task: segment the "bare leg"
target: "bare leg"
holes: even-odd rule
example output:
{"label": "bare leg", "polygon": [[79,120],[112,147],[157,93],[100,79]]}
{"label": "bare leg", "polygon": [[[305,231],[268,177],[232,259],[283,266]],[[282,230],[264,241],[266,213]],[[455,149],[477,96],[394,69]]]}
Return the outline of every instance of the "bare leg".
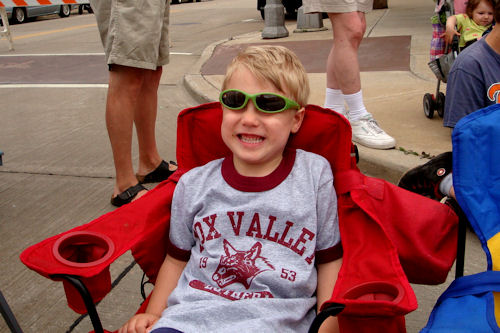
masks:
{"label": "bare leg", "polygon": [[328,14],[332,24],[334,37],[333,44],[328,57],[327,64],[327,87],[333,89],[340,89],[345,94],[352,94],[361,90],[360,73],[358,59],[358,49],[364,35],[366,28],[365,13],[357,12],[349,13],[330,13]]}
{"label": "bare leg", "polygon": [[141,69],[114,65],[110,73],[106,107],[106,123],[112,149],[116,175],[116,181],[113,196],[117,195],[138,182],[135,176],[132,163],[132,155],[131,150],[133,125],[135,114],[139,99],[141,87],[144,80]]}
{"label": "bare leg", "polygon": [[361,87],[360,71],[358,57],[358,50],[366,30],[366,23],[365,14],[361,12],[352,12],[348,13],[328,13],[333,29],[333,44],[327,62],[327,88],[343,91],[342,92],[345,102],[348,106],[348,110],[347,115],[352,127],[352,140],[365,146],[377,149],[387,149],[395,147],[395,140],[381,129],[370,113],[366,109],[363,99]]}
{"label": "bare leg", "polygon": [[160,164],[162,160],[158,152],[155,135],[155,129],[157,113],[157,93],[162,72],[162,68],[160,67],[154,71],[147,71],[144,76],[144,80],[142,84],[138,101],[141,101],[136,106],[134,118],[137,133],[139,149],[139,157],[138,174],[145,175],[154,170]]}

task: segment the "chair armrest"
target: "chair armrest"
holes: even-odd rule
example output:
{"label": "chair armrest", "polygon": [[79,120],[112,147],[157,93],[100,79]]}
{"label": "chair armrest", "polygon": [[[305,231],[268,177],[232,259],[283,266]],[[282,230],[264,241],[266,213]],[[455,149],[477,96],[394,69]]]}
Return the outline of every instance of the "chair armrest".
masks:
{"label": "chair armrest", "polygon": [[[27,267],[47,278],[57,281],[63,281],[69,307],[79,313],[84,313],[89,310],[85,298],[80,289],[86,289],[92,295],[91,300],[94,304],[98,302],[111,290],[111,283],[109,273],[109,265],[128,250],[148,244],[148,237],[154,235],[159,239],[167,236],[171,203],[176,183],[180,176],[180,172],[175,174],[139,199],[129,204],[125,205],[90,222],[49,238],[29,247],[21,253],[20,259]],[[155,268],[147,262],[143,263],[135,257],[141,268],[148,267],[150,271]],[[155,256],[165,257],[165,253],[159,253],[153,250]],[[84,288],[80,288],[78,284],[82,284]],[[75,278],[77,282],[75,287]]]}
{"label": "chair armrest", "polygon": [[[168,222],[171,201],[176,183],[172,178],[162,183],[139,199],[129,204],[125,205],[90,222],[49,238],[29,247],[21,253],[20,259],[27,267],[48,278],[52,275],[59,274],[75,275],[82,277],[92,277],[101,272],[120,256],[139,242],[143,236],[152,230],[165,229]],[[54,246],[59,239],[69,234],[84,231],[101,234],[110,238],[114,246],[114,250],[108,259],[94,266],[70,266],[58,260],[54,254]]]}

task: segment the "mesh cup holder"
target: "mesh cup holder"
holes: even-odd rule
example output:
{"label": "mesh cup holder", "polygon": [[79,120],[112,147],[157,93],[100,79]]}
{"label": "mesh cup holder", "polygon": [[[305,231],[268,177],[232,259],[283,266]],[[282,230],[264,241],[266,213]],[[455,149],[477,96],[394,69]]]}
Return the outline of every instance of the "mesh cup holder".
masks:
{"label": "mesh cup holder", "polygon": [[[66,234],[58,239],[53,246],[53,254],[58,261],[70,267],[79,268],[91,267],[99,265],[107,260],[113,255],[115,247],[111,239],[105,235],[99,233],[87,231],[79,231]],[[95,304],[99,301],[111,290],[111,281],[109,267],[108,265],[103,271],[96,275],[88,278],[80,278],[87,288]],[[63,280],[64,289],[69,307],[78,313],[86,313],[84,301],[75,287],[65,280]]]}
{"label": "mesh cup holder", "polygon": [[361,300],[366,301],[388,301],[397,304],[403,299],[404,293],[402,286],[398,284],[394,284],[382,281],[378,281],[374,282],[368,282],[357,285],[348,290],[344,295],[345,299]]}

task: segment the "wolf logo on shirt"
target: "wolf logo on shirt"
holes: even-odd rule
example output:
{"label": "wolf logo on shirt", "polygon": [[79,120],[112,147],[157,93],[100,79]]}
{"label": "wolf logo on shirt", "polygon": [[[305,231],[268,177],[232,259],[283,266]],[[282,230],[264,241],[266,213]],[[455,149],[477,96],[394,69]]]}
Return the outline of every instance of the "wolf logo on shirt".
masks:
{"label": "wolf logo on shirt", "polygon": [[249,289],[253,279],[259,274],[268,270],[275,270],[274,266],[269,263],[266,258],[262,257],[261,254],[262,245],[259,241],[253,245],[250,250],[244,251],[236,250],[228,241],[224,239],[223,243],[225,254],[221,256],[219,264],[212,278],[217,284],[221,288],[234,283],[240,283],[244,285],[246,289]]}

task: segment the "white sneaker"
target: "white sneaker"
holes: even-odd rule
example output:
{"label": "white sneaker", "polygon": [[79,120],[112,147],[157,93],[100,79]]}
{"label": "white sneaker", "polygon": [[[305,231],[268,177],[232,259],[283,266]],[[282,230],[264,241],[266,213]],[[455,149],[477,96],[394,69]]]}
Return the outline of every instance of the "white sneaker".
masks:
{"label": "white sneaker", "polygon": [[352,129],[352,141],[353,141],[367,147],[377,149],[387,149],[394,148],[396,143],[394,138],[388,135],[385,131],[381,129],[376,121],[370,113],[356,121],[350,121]]}

